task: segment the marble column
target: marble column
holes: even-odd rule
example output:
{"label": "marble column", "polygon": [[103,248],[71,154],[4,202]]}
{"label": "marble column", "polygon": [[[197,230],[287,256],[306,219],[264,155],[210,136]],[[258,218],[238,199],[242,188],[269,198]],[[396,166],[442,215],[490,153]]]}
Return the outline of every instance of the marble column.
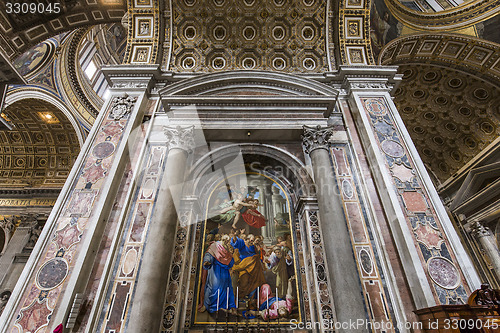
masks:
{"label": "marble column", "polygon": [[[310,154],[317,192],[317,196],[321,226],[321,231],[325,240],[324,245],[328,267],[329,279],[331,283],[336,316],[336,321],[343,323],[358,319],[365,320],[367,315],[363,302],[363,297],[358,273],[349,233],[338,188],[330,158],[329,147],[329,138],[333,135],[332,127],[320,128],[315,128],[304,126],[303,144],[306,153]],[[365,329],[347,329],[339,329],[339,332],[365,332]]]}
{"label": "marble column", "polygon": [[160,328],[165,292],[167,285],[177,223],[177,208],[179,207],[188,155],[194,147],[193,126],[185,127],[165,127],[164,131],[169,148],[163,178],[157,198],[157,205],[152,218],[137,284],[134,301],[130,313],[130,317],[127,332],[137,333],[142,332],[158,332]]}
{"label": "marble column", "polygon": [[480,245],[483,249],[490,260],[492,266],[498,279],[500,277],[500,253],[498,248],[496,244],[496,238],[487,226],[486,228],[481,222],[477,221],[472,224],[471,230],[471,234]]}

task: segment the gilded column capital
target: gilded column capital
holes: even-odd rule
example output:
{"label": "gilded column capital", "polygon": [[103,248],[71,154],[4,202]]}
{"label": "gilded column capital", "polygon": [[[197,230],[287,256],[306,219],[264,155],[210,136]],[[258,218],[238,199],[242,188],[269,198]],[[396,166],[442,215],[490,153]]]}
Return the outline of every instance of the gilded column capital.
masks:
{"label": "gilded column capital", "polygon": [[328,149],[329,145],[329,140],[333,133],[333,127],[330,126],[322,128],[319,125],[315,127],[305,126],[303,128],[304,132],[302,136],[303,144],[306,153],[309,154],[313,151],[317,149]]}
{"label": "gilded column capital", "polygon": [[484,226],[481,222],[477,221],[476,221],[472,224],[471,229],[471,234],[478,238],[489,236],[493,235],[492,234],[491,230],[487,227]]}
{"label": "gilded column capital", "polygon": [[163,128],[169,150],[174,149],[182,149],[188,153],[192,152],[195,146],[194,137],[194,126],[184,126],[186,127],[178,126],[164,126]]}

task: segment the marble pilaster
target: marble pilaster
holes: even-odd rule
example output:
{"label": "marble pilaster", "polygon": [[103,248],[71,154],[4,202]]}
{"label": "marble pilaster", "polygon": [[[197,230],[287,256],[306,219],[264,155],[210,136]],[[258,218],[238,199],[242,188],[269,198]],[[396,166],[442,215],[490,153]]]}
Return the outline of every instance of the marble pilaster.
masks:
{"label": "marble pilaster", "polygon": [[[324,245],[328,264],[332,291],[335,304],[335,314],[337,322],[348,322],[353,319],[366,319],[366,314],[357,269],[349,233],[337,184],[331,164],[329,150],[329,140],[333,133],[332,127],[318,128],[304,127],[303,144],[306,153],[310,154],[317,192],[317,197],[319,209],[320,226],[323,237],[326,241]],[[361,332],[364,330],[352,330],[348,328],[339,330],[341,332]]]}
{"label": "marble pilaster", "polygon": [[160,327],[160,321],[157,319],[162,317],[163,306],[165,295],[165,287],[168,281],[169,272],[178,216],[177,208],[179,207],[188,155],[194,147],[193,131],[195,127],[165,127],[166,144],[169,148],[163,177],[157,199],[158,205],[157,210],[151,220],[149,233],[138,278],[134,301],[130,313],[129,324],[126,332],[158,332]]}

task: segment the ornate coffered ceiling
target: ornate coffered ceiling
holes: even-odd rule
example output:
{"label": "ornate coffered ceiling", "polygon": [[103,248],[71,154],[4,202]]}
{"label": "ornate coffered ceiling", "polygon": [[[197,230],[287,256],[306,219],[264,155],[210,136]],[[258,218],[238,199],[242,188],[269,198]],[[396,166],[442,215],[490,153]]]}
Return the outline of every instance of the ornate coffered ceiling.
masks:
{"label": "ornate coffered ceiling", "polygon": [[404,5],[401,0],[384,0],[393,15],[400,21],[406,25],[418,30],[435,31],[447,31],[472,25],[487,19],[497,14],[500,10],[500,0],[481,0],[465,1],[461,4],[453,8],[447,10],[436,12],[419,12]]}
{"label": "ornate coffered ceiling", "polygon": [[26,188],[61,188],[64,183],[79,152],[80,148],[77,135],[71,123],[63,113],[47,102],[35,99],[26,99],[15,103],[6,108],[4,113],[14,125],[14,129],[10,131],[0,131],[0,187],[21,189]]}
{"label": "ornate coffered ceiling", "polygon": [[[0,1],[0,47],[7,56],[12,59],[18,56],[31,47],[50,37],[79,27],[114,22],[120,22],[125,13],[127,8],[127,4],[125,0],[62,0],[58,1],[48,0],[41,0],[32,3],[43,3],[46,10],[51,3],[51,12],[48,11],[22,14],[8,13],[7,5],[7,1]],[[53,12],[54,3],[60,3],[60,13]],[[15,3],[19,1],[11,1],[11,3]]]}
{"label": "ornate coffered ceiling", "polygon": [[395,95],[395,102],[413,140],[424,162],[439,183],[443,182],[453,175],[483,149],[500,135],[500,91],[499,87],[472,75],[452,69],[440,66],[417,63],[400,64],[400,72],[404,74],[403,80]]}
{"label": "ornate coffered ceiling", "polygon": [[392,65],[405,64],[409,62],[414,62],[431,63],[442,66],[451,67],[468,72],[472,72],[477,76],[496,84],[500,81],[500,44],[456,34],[441,33],[439,34],[420,34],[399,38],[389,43],[382,51],[380,57],[380,61],[382,65]]}
{"label": "ornate coffered ceiling", "polygon": [[327,18],[331,16],[326,1],[310,0],[246,0],[240,1],[218,0],[179,0],[172,3],[173,38],[171,52],[170,70],[180,72],[208,72],[239,69],[260,69],[287,72],[319,72],[328,71],[335,67],[333,56],[333,44],[331,31],[327,31]]}

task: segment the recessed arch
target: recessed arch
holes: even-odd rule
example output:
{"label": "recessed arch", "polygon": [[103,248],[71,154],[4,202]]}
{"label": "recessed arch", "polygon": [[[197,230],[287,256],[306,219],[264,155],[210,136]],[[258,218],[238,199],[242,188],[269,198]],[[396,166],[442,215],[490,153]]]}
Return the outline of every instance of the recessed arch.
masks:
{"label": "recessed arch", "polygon": [[212,177],[206,175],[213,174],[216,176],[214,170],[222,170],[227,162],[233,160],[237,157],[240,157],[244,164],[239,166],[242,171],[253,168],[256,170],[264,170],[268,169],[268,172],[282,173],[280,175],[292,181],[289,185],[296,188],[290,189],[293,206],[297,204],[300,195],[309,196],[314,195],[314,183],[304,163],[288,152],[275,146],[265,144],[243,143],[224,146],[209,152],[200,158],[193,166],[189,172],[187,178],[191,185],[186,195],[197,195],[205,193],[211,185],[203,182],[205,180]]}
{"label": "recessed arch", "polygon": [[15,102],[12,98],[3,112],[13,125],[13,130],[0,132],[0,169],[2,173],[0,180],[2,187],[20,189],[18,188],[56,189],[61,188],[66,180],[80,150],[80,144],[77,132],[69,119],[64,112],[48,101],[34,98],[20,98]]}
{"label": "recessed arch", "polygon": [[80,124],[78,120],[74,115],[61,100],[36,88],[30,87],[24,87],[21,89],[14,89],[8,92],[5,101],[5,108],[14,103],[27,99],[36,99],[44,101],[49,103],[55,107],[64,114],[73,127],[78,139],[78,143],[81,148],[86,138],[86,134],[84,130]]}

